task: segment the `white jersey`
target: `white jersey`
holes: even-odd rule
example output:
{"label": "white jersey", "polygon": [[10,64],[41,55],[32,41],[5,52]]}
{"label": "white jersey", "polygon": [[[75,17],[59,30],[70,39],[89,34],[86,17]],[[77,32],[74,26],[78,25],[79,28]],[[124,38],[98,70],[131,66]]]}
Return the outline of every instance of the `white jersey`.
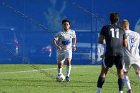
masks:
{"label": "white jersey", "polygon": [[74,30],[69,29],[67,32],[65,31],[60,32],[55,35],[54,39],[58,41],[59,45],[62,49],[63,51],[66,50],[72,50],[72,39],[77,37],[76,36],[76,35]]}
{"label": "white jersey", "polygon": [[140,37],[139,33],[129,30],[127,30],[126,32],[125,30],[128,41],[128,45],[127,48],[124,49],[124,58],[125,60],[124,59],[125,62],[129,60],[130,64],[139,64],[140,66],[140,60],[139,51]]}

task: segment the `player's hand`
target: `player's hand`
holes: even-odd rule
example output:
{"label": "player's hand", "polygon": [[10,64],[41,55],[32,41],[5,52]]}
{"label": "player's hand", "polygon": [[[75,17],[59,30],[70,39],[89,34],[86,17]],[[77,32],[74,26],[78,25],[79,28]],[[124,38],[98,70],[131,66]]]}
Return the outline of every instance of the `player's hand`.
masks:
{"label": "player's hand", "polygon": [[73,47],[73,51],[76,51],[76,47]]}
{"label": "player's hand", "polygon": [[103,60],[105,57],[105,55],[104,54],[100,56]]}
{"label": "player's hand", "polygon": [[72,46],[74,52],[75,50],[76,52],[76,45],[75,44]]}
{"label": "player's hand", "polygon": [[61,50],[63,49],[59,46],[57,46],[55,47],[59,50]]}

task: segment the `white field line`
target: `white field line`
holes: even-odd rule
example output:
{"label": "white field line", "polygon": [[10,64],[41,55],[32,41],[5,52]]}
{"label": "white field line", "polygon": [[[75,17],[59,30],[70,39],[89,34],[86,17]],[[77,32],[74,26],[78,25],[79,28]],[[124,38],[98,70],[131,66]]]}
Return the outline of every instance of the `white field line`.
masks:
{"label": "white field line", "polygon": [[17,73],[21,73],[34,72],[45,71],[57,69],[58,68],[49,68],[47,69],[43,69],[35,70],[31,70],[19,71],[7,72],[0,72],[0,74],[8,74]]}
{"label": "white field line", "polygon": [[[43,72],[51,70],[56,70],[58,68],[49,68],[47,69],[41,69],[37,70],[33,69],[35,70],[30,70],[18,71],[5,72],[0,72],[0,74],[10,74],[21,73],[34,72],[40,72],[41,70],[41,72],[45,71]],[[80,67],[76,66],[72,66],[72,68],[83,68],[94,67],[92,66],[83,66],[85,67],[78,66]]]}

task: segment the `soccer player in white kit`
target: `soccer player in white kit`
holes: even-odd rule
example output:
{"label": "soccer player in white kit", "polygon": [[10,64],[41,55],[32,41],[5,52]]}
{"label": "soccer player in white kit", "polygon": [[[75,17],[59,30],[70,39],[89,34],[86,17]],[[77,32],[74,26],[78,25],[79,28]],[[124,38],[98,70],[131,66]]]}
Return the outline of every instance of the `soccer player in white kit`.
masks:
{"label": "soccer player in white kit", "polygon": [[67,66],[66,69],[66,81],[70,81],[70,77],[69,79],[71,68],[71,64],[72,54],[72,50],[75,51],[76,51],[76,36],[75,31],[70,29],[70,21],[67,19],[63,19],[65,20],[62,20],[63,31],[62,32],[58,32],[55,36],[53,40],[53,43],[54,45],[57,49],[57,56],[58,70],[58,74],[61,74],[62,73],[62,69],[64,61],[66,61]]}
{"label": "soccer player in white kit", "polygon": [[127,89],[127,93],[132,93],[130,82],[128,75],[128,71],[129,71],[131,67],[133,67],[138,78],[140,79],[140,61],[139,50],[140,38],[140,34],[136,32],[130,30],[129,28],[129,24],[128,20],[124,19],[121,23],[122,28],[125,30],[128,41],[128,44],[127,48],[124,48],[124,72],[125,72],[124,76],[125,82]]}

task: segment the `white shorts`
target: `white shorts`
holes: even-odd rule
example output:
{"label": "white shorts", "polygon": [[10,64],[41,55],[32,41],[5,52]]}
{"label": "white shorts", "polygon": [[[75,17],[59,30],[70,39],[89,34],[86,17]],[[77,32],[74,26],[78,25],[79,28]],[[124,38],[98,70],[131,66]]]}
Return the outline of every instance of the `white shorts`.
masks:
{"label": "white shorts", "polygon": [[131,67],[133,67],[135,71],[139,70],[140,72],[140,60],[138,59],[134,59],[133,57],[133,59],[126,57],[124,57],[124,63],[123,68],[125,72],[128,72]]}
{"label": "white shorts", "polygon": [[63,64],[66,58],[68,58],[72,59],[72,50],[65,50],[63,51],[57,51],[57,63],[62,63]]}
{"label": "white shorts", "polygon": [[130,52],[126,49],[124,49],[124,59],[123,68],[125,72],[129,72],[127,71],[132,67],[136,70],[134,71],[140,70],[140,58],[135,55],[130,54]]}

